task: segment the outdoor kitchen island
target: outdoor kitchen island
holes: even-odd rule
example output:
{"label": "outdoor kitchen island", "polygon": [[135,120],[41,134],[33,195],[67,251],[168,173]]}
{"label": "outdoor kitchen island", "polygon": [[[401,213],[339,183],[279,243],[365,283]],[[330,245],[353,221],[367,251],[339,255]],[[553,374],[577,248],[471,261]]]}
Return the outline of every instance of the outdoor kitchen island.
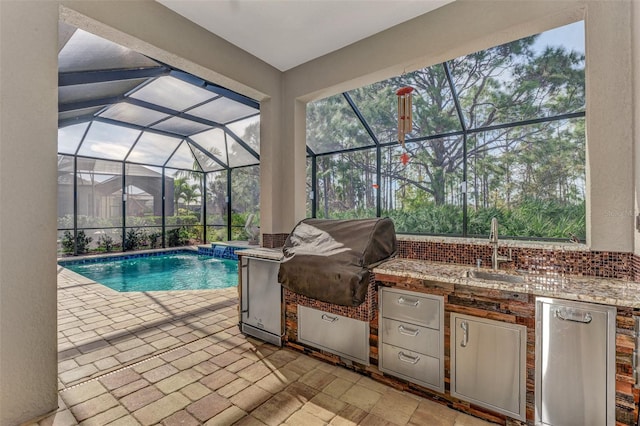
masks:
{"label": "outdoor kitchen island", "polygon": [[[481,418],[500,424],[515,425],[534,424],[536,417],[536,298],[541,297],[590,303],[615,307],[614,332],[614,379],[615,403],[608,403],[609,419],[615,416],[615,425],[636,425],[639,391],[635,387],[632,358],[636,345],[634,318],[640,316],[640,284],[624,280],[587,277],[534,275],[516,276],[501,272],[492,279],[477,278],[469,266],[396,258],[383,263],[372,269],[375,275],[364,303],[360,307],[331,306],[284,289],[285,329],[283,344],[328,362],[351,369],[395,388],[412,392]],[[497,335],[509,337],[508,346],[522,348],[522,364],[508,364],[509,368],[521,375],[523,383],[511,383],[516,394],[522,388],[522,409],[517,405],[487,409],[488,405],[471,398],[454,396],[451,389],[452,365],[451,334],[457,343],[467,336],[455,336],[461,329],[451,330],[451,314],[462,319],[477,319],[480,326],[505,325]],[[367,322],[369,333],[369,361],[361,362],[300,341],[298,337],[298,319],[299,305],[307,305],[326,313],[333,319],[336,315]],[[429,306],[436,310],[423,322],[404,317],[383,305],[383,298],[391,292],[402,305]],[[427,336],[427,341],[443,347],[418,353],[400,340],[406,336],[390,337],[380,329],[380,324],[392,324],[401,334]],[[381,367],[380,362],[383,357],[400,359],[401,365],[418,364],[428,358],[430,363],[419,369],[416,376],[392,363],[390,368]],[[396,339],[391,346],[401,348],[390,355],[381,353],[389,347],[383,339]],[[492,402],[503,403],[499,394]],[[454,395],[464,395],[464,390],[460,389]],[[380,306],[385,312],[381,321]],[[501,375],[503,381],[511,373]],[[512,415],[512,408],[520,412]],[[424,368],[430,371],[424,376]],[[506,280],[499,279],[505,274]]]}

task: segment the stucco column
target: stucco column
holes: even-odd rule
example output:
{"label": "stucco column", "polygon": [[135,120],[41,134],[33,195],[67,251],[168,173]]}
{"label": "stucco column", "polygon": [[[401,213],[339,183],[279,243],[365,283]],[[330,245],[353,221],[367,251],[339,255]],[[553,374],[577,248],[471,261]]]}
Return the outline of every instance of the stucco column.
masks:
{"label": "stucco column", "polygon": [[[635,198],[635,208],[634,213],[636,217],[640,214],[640,3],[633,1],[632,6],[631,22],[632,26],[632,58],[633,74],[632,78],[633,84],[632,88],[633,98],[633,107],[634,129],[633,138],[634,142],[633,146],[634,150],[634,176]],[[634,253],[640,256],[640,232],[636,229],[634,232]]]}
{"label": "stucco column", "polygon": [[0,4],[0,425],[16,425],[57,409],[56,265],[57,125],[57,53],[58,3],[50,1],[36,1],[2,0]]}
{"label": "stucco column", "polygon": [[587,149],[587,242],[593,250],[633,252],[633,121],[631,57],[631,1],[612,2],[594,1],[589,3],[585,19],[586,56],[586,96],[587,100],[586,123]]}
{"label": "stucco column", "polygon": [[[307,181],[306,152],[306,102],[297,99],[292,101],[293,105],[293,148],[292,157],[290,160],[293,170],[293,180],[294,186],[293,190],[294,198],[292,211],[293,215],[292,222],[290,223],[291,227],[300,220],[304,219],[306,216],[307,197],[306,192]],[[313,196],[317,197],[317,193]]]}
{"label": "stucco column", "polygon": [[285,161],[283,157],[287,155],[282,135],[281,120],[282,115],[281,104],[281,99],[269,98],[261,102],[261,120],[260,161],[260,209],[261,213],[260,224],[262,234],[276,234],[285,232],[283,223],[287,222],[287,209],[290,205],[289,191],[289,184],[291,177],[285,166]]}
{"label": "stucco column", "polygon": [[302,102],[285,96],[284,101],[280,100],[261,101],[261,233],[266,234],[285,234],[290,232],[294,225],[306,216],[306,152],[305,131],[306,105]]}

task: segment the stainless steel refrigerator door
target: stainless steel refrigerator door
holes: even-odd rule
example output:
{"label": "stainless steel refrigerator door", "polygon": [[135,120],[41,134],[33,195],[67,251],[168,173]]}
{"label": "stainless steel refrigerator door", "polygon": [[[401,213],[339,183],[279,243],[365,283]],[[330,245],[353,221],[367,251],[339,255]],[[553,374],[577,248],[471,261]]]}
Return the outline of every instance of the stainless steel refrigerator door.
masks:
{"label": "stainless steel refrigerator door", "polygon": [[243,271],[242,294],[243,301],[242,308],[242,323],[281,336],[281,287],[278,281],[278,274],[279,262],[254,258],[247,258],[247,265],[246,272]]}
{"label": "stainless steel refrigerator door", "polygon": [[538,298],[536,309],[536,424],[560,426],[598,426],[615,424],[615,308],[611,307],[543,298]]}

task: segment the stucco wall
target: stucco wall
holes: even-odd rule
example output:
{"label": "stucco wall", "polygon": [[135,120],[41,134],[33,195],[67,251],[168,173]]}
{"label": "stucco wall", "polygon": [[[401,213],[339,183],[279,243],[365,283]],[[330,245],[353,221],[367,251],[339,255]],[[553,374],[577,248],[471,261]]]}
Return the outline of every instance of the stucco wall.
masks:
{"label": "stucco wall", "polygon": [[[630,1],[487,1],[459,0],[435,11],[285,72],[285,118],[296,100],[313,100],[351,89],[469,53],[580,20],[585,19],[587,54],[586,72],[587,84],[587,128],[588,152],[587,177],[589,181],[587,199],[587,243],[592,249],[629,252],[633,250],[632,216],[633,196],[632,128],[630,50]],[[304,145],[304,122],[284,123],[285,132],[296,135],[295,145]],[[303,152],[293,149],[296,156],[294,160],[296,181],[304,178]],[[303,188],[295,188],[296,205],[304,201]],[[290,126],[300,131],[286,130]]]}
{"label": "stucco wall", "polygon": [[14,425],[54,409],[57,405],[56,266],[56,211],[57,65],[57,4],[46,1],[36,2],[0,1],[0,370],[0,425]]}
{"label": "stucco wall", "polygon": [[[640,215],[640,150],[638,146],[640,143],[640,2],[634,2],[632,5],[632,49],[633,83],[632,88],[633,98],[634,140],[634,171],[635,193],[635,216]],[[640,255],[640,233],[636,229],[633,233],[635,237],[634,252],[636,255]]]}

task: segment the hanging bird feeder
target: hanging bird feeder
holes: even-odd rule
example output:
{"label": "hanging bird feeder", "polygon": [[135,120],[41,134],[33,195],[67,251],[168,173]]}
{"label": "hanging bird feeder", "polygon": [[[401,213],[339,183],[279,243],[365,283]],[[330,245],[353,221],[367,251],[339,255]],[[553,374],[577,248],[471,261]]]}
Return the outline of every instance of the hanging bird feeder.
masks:
{"label": "hanging bird feeder", "polygon": [[395,92],[398,98],[398,141],[404,148],[405,135],[411,132],[412,128],[412,93],[414,89],[411,87],[407,86],[399,89]]}

